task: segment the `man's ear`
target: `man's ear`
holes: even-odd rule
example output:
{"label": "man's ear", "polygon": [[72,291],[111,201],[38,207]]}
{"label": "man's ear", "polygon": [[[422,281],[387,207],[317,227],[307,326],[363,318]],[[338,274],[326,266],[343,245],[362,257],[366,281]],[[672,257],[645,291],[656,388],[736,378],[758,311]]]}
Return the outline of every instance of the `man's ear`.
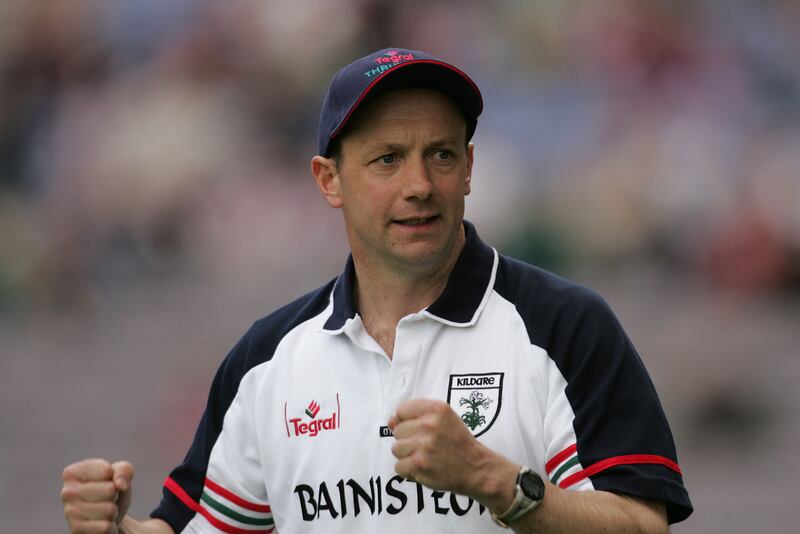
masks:
{"label": "man's ear", "polygon": [[469,143],[467,147],[467,173],[465,179],[465,196],[470,194],[471,190],[471,178],[473,166],[474,158],[474,143]]}
{"label": "man's ear", "polygon": [[335,160],[318,155],[311,159],[311,171],[320,190],[325,198],[326,202],[333,208],[341,208],[342,204],[341,195],[341,182]]}

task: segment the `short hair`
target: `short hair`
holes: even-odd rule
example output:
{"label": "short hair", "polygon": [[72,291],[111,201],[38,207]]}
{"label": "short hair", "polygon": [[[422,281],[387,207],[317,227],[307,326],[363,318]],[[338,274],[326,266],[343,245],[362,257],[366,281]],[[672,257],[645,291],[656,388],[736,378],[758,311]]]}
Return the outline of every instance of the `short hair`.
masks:
{"label": "short hair", "polygon": [[330,154],[329,158],[334,160],[335,165],[337,172],[341,172],[341,167],[343,159],[343,154],[341,148],[341,142],[342,136],[337,136],[336,138],[331,140],[329,148],[330,148]]}

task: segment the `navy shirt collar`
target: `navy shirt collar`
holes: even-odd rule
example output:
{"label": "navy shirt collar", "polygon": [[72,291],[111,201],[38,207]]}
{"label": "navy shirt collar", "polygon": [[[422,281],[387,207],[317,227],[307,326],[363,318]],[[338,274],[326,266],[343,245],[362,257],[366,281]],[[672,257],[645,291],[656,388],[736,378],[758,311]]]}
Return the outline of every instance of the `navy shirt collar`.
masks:
{"label": "navy shirt collar", "polygon": [[[458,326],[466,326],[474,323],[493,284],[496,265],[496,252],[480,239],[473,225],[464,220],[466,239],[464,247],[454,267],[444,291],[436,301],[427,308],[426,314],[435,319]],[[348,319],[356,318],[357,308],[354,297],[355,277],[355,269],[353,259],[349,256],[344,270],[336,281],[332,294],[333,304],[333,312],[324,325],[325,330],[334,331],[342,329]]]}

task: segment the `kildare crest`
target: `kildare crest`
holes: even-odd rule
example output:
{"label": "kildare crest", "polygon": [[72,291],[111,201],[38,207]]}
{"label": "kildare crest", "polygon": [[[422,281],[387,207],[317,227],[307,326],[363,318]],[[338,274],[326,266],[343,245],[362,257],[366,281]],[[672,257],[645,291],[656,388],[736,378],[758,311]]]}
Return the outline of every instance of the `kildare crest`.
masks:
{"label": "kildare crest", "polygon": [[501,406],[503,373],[488,373],[484,374],[468,374],[450,375],[450,382],[448,392],[448,404],[458,413],[465,424],[476,437],[486,432],[492,425],[498,416]]}

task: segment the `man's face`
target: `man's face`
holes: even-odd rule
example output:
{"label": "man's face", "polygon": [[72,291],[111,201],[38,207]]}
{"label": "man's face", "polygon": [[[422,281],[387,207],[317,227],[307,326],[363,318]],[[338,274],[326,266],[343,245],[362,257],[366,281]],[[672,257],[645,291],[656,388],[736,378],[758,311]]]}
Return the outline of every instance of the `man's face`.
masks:
{"label": "man's face", "polygon": [[359,114],[341,145],[341,160],[334,183],[338,188],[338,201],[343,211],[348,236],[355,259],[380,267],[425,272],[441,266],[458,255],[464,240],[462,223],[464,212],[464,197],[469,194],[472,163],[472,147],[465,144],[466,126],[464,118],[452,101],[439,92],[422,89],[404,89],[390,92],[369,103]]}

